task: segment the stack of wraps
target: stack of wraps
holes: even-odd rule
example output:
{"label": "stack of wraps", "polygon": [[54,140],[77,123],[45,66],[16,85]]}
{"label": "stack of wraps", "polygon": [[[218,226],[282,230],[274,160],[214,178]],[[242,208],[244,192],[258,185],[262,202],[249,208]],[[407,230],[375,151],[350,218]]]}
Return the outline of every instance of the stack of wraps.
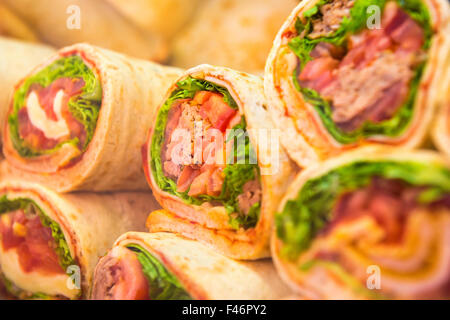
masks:
{"label": "stack of wraps", "polygon": [[119,238],[110,252],[100,260],[95,270],[91,298],[97,300],[214,300],[279,299],[290,292],[278,276],[271,260],[265,260],[249,262],[239,262],[225,257],[196,241],[191,240],[169,233],[147,233],[129,232]]}
{"label": "stack of wraps", "polygon": [[3,133],[3,152],[9,164],[8,169],[13,175],[44,184],[59,192],[78,190],[100,191],[109,190],[143,190],[147,188],[141,165],[140,150],[155,114],[156,107],[160,104],[167,89],[180,74],[179,70],[132,58],[104,49],[85,44],[78,44],[63,49],[33,70],[30,74],[18,83],[10,103],[6,124]]}
{"label": "stack of wraps", "polygon": [[302,172],[291,186],[282,202],[276,217],[276,229],[272,239],[272,254],[280,275],[296,292],[317,299],[450,299],[450,165],[449,160],[432,151],[402,151],[384,147],[357,150],[313,166]]}
{"label": "stack of wraps", "polygon": [[150,193],[131,192],[111,194],[77,193],[61,195],[37,184],[21,181],[5,180],[0,183],[0,278],[9,293],[16,297],[24,299],[75,299],[88,296],[92,281],[93,272],[99,258],[109,250],[118,236],[129,231],[142,231],[145,225],[145,220],[149,212],[159,207]]}
{"label": "stack of wraps", "polygon": [[190,238],[202,241],[227,256],[239,259],[254,259],[269,256],[268,246],[273,214],[295,172],[295,166],[286,155],[279,143],[278,130],[274,130],[266,106],[261,78],[226,68],[202,65],[186,71],[171,87],[163,103],[158,110],[147,143],[143,149],[144,167],[148,180],[155,196],[166,211],[156,211],[149,216],[147,223],[150,232],[167,231],[176,232]]}
{"label": "stack of wraps", "polygon": [[[368,144],[380,144],[408,148],[418,147],[428,135],[433,117],[440,102],[441,80],[448,79],[450,40],[449,24],[450,10],[448,1],[442,0],[308,0],[302,2],[296,7],[279,32],[267,62],[265,76],[265,90],[275,124],[283,131],[282,142],[290,155],[299,165],[305,167],[317,161],[337,155],[344,151]],[[448,85],[443,88],[446,98],[449,89]],[[448,131],[438,133],[448,136]]]}
{"label": "stack of wraps", "polygon": [[[81,42],[85,42],[127,54],[138,58],[161,62],[167,58],[168,50],[167,44],[161,36],[152,30],[143,31],[105,0],[100,1],[82,0],[3,0],[0,8],[0,17],[2,13],[1,7],[4,3],[5,8],[18,18],[22,28],[27,27],[34,33],[36,38],[55,47],[59,48]],[[13,36],[18,35],[26,39],[32,36],[23,37],[23,33],[14,28],[12,34]]]}

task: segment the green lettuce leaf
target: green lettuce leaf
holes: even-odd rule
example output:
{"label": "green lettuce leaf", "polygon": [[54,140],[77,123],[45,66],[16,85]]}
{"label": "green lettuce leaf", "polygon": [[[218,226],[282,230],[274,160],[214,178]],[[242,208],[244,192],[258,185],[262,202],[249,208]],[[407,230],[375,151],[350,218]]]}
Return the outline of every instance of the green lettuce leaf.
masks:
{"label": "green lettuce leaf", "polygon": [[138,259],[142,267],[143,272],[148,281],[149,287],[149,296],[150,300],[192,300],[191,296],[186,291],[175,276],[167,270],[163,264],[146,250],[137,244],[131,244],[126,247],[136,253]]}
{"label": "green lettuce leaf", "polygon": [[96,126],[102,99],[102,90],[100,82],[94,73],[84,62],[81,57],[74,55],[59,59],[52,63],[24,81],[14,94],[13,111],[8,119],[12,144],[20,155],[27,158],[39,156],[45,154],[52,154],[64,144],[71,144],[78,146],[79,142],[78,138],[74,138],[68,141],[62,142],[52,149],[46,150],[36,150],[26,145],[25,141],[21,138],[19,133],[18,114],[19,110],[23,107],[30,88],[34,84],[38,84],[43,87],[46,87],[56,80],[63,77],[74,78],[82,78],[85,84],[80,95],[71,98],[68,103],[69,110],[78,121],[83,124],[86,131],[86,143],[82,146],[83,152],[92,139]]}
{"label": "green lettuce leaf", "polygon": [[322,176],[307,181],[300,190],[296,199],[287,202],[282,212],[276,215],[276,225],[277,235],[284,243],[282,254],[289,259],[295,259],[303,251],[308,249],[313,239],[328,222],[336,201],[341,194],[367,186],[374,176],[390,179],[398,179],[402,180],[410,185],[427,187],[425,191],[419,196],[419,201],[425,204],[430,203],[450,192],[450,169],[425,163],[410,161],[368,161],[358,161],[335,169]]}
{"label": "green lettuce leaf", "polygon": [[[161,190],[174,195],[182,199],[185,203],[197,205],[207,202],[218,202],[224,205],[230,217],[230,225],[237,229],[240,227],[247,229],[255,226],[259,217],[259,205],[254,208],[247,216],[243,214],[239,208],[237,198],[242,192],[243,185],[247,182],[253,180],[257,175],[259,178],[259,168],[257,164],[238,163],[228,164],[224,170],[225,178],[220,196],[200,195],[196,197],[192,197],[188,195],[189,191],[183,192],[177,192],[176,182],[164,175],[161,159],[161,152],[165,139],[164,135],[169,111],[175,101],[181,99],[192,99],[198,91],[205,91],[218,92],[222,94],[226,103],[232,108],[237,109],[237,105],[227,89],[205,80],[196,79],[190,77],[177,83],[177,88],[161,108],[158,114],[153,135],[150,153],[150,166],[156,182]],[[237,144],[238,148],[234,149],[236,159],[249,159],[249,163],[256,163],[255,152],[250,142],[248,135],[245,135],[245,145]],[[241,129],[244,136],[246,125],[245,118],[242,118],[241,123],[232,128],[236,130]],[[233,139],[239,140],[240,135],[236,135]]]}
{"label": "green lettuce leaf", "polygon": [[[295,25],[298,34],[305,33],[304,37],[299,36],[291,40],[288,45],[300,60],[299,69],[294,71],[292,78],[295,86],[303,95],[306,101],[313,106],[327,130],[335,140],[342,144],[354,143],[360,139],[378,135],[382,135],[390,137],[396,137],[402,134],[407,128],[412,118],[415,98],[426,63],[426,61],[418,65],[415,70],[414,76],[410,83],[410,88],[407,99],[391,119],[378,123],[367,121],[359,128],[351,132],[347,132],[338,127],[332,119],[332,108],[328,101],[322,98],[317,91],[301,87],[298,82],[297,73],[313,58],[309,55],[319,42],[327,42],[337,46],[346,46],[346,41],[349,35],[357,33],[366,27],[366,22],[369,16],[367,9],[371,4],[383,9],[388,0],[357,0],[350,12],[350,17],[344,17],[339,28],[330,35],[314,39],[310,39],[308,35],[312,30],[312,19],[320,17],[321,13],[318,8],[330,0],[321,0],[315,7],[304,13],[303,21],[298,17]],[[433,32],[427,7],[421,0],[397,0],[398,4],[418,23],[422,26],[426,40],[423,47],[426,52],[430,46]]]}

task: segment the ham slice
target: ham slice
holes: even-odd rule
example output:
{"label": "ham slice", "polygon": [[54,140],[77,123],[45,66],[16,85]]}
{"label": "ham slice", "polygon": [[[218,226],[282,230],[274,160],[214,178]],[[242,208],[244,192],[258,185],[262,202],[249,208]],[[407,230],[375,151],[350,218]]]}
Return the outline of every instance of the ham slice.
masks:
{"label": "ham slice", "polygon": [[339,61],[341,54],[333,45],[319,43],[311,53],[313,60],[306,63],[298,77],[301,86],[316,90],[326,99],[330,101],[333,108],[333,119],[343,130],[350,131],[355,130],[367,121],[378,122],[391,118],[406,99],[409,91],[409,84],[414,74],[414,66],[422,59],[421,48],[425,40],[422,28],[404,11],[394,1],[387,3],[383,13],[381,29],[365,30],[359,34],[351,36],[348,43],[348,51],[343,58]]}

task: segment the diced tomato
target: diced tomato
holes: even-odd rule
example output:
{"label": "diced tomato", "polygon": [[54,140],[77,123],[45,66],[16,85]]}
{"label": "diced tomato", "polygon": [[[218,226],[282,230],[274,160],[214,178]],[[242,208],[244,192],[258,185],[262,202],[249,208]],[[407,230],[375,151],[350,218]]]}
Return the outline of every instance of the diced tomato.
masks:
{"label": "diced tomato", "polygon": [[201,105],[206,102],[210,98],[213,93],[209,91],[198,91],[195,95],[192,101],[194,101],[192,102],[198,105]]}
{"label": "diced tomato", "polygon": [[117,269],[115,273],[115,284],[113,290],[113,300],[149,300],[149,287],[148,282],[142,270],[142,266],[137,258],[136,254],[126,248],[120,247],[113,248],[118,256],[118,262]]}
{"label": "diced tomato", "polygon": [[211,172],[207,170],[196,177],[193,181],[190,187],[188,195],[191,196],[196,196],[207,193],[207,187],[209,180],[209,179]]}
{"label": "diced tomato", "polygon": [[185,166],[182,171],[177,181],[177,191],[182,192],[186,192],[189,188],[189,187],[196,177],[200,174],[200,170],[199,169],[195,169],[190,166]]}
{"label": "diced tomato", "polygon": [[[0,223],[0,229],[2,248],[7,251],[16,247],[19,258],[19,262],[24,272],[31,272],[37,270],[42,272],[56,274],[65,272],[59,264],[59,259],[55,251],[56,244],[52,236],[51,229],[43,226],[41,220],[37,215],[30,218],[26,218],[24,212],[22,210],[9,213],[7,219],[3,218]],[[17,224],[22,231],[19,235],[17,231]],[[10,220],[10,224],[6,225],[4,220]]]}
{"label": "diced tomato", "polygon": [[217,196],[221,193],[224,179],[222,175],[222,170],[223,169],[219,168],[215,170],[210,175],[207,187],[207,194],[213,196]]}
{"label": "diced tomato", "polygon": [[237,110],[233,109],[225,102],[222,95],[217,93],[211,93],[208,99],[201,104],[200,110],[200,114],[205,118],[209,119],[213,127],[219,130],[224,131],[228,123],[232,117],[236,114]]}

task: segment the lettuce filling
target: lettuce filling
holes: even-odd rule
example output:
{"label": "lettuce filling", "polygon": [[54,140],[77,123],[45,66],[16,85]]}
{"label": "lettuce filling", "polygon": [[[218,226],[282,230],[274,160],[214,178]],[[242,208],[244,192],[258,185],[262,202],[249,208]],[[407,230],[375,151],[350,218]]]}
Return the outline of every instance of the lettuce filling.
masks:
{"label": "lettuce filling", "polygon": [[[65,144],[70,144],[81,147],[82,151],[85,151],[94,134],[96,126],[102,99],[102,89],[101,84],[98,78],[94,73],[85,63],[81,57],[77,55],[71,55],[57,60],[25,80],[23,84],[17,89],[14,95],[13,109],[8,119],[11,141],[14,147],[21,157],[30,158],[53,153],[59,149]],[[81,94],[73,97],[69,100],[68,105],[69,110],[75,119],[83,125],[86,133],[86,139],[83,145],[79,146],[80,142],[77,136],[67,141],[60,142],[58,145],[51,149],[43,150],[38,150],[27,145],[20,135],[19,130],[19,121],[18,116],[19,110],[25,106],[25,101],[29,93],[31,86],[37,84],[44,88],[49,86],[55,81],[61,78],[81,79],[85,82]]]}
{"label": "lettuce filling", "polygon": [[[37,214],[39,217],[43,226],[51,229],[52,236],[56,245],[55,250],[59,259],[59,263],[64,271],[71,265],[77,265],[77,263],[70,253],[70,250],[66,241],[62,230],[58,223],[47,216],[39,206],[32,200],[24,198],[8,199],[6,195],[3,195],[0,199],[0,215],[18,210],[24,210],[25,214],[30,215]],[[6,289],[13,295],[17,297],[26,297],[30,299],[35,299],[45,297],[49,297],[43,293],[27,293],[18,288],[4,276],[3,277]]]}
{"label": "lettuce filling", "polygon": [[[301,87],[296,76],[308,61],[312,60],[310,53],[320,42],[326,42],[339,47],[345,47],[348,37],[363,30],[370,15],[367,9],[373,5],[383,9],[388,0],[356,0],[354,5],[350,10],[350,17],[344,17],[338,29],[330,35],[312,39],[307,36],[312,32],[312,20],[321,16],[319,8],[331,0],[320,0],[316,6],[304,12],[303,19],[297,18],[295,25],[298,36],[289,42],[289,47],[299,59],[299,66],[293,73],[292,79],[297,90],[302,93],[305,100],[313,106],[330,135],[338,142],[342,144],[349,144],[354,143],[363,138],[379,135],[394,137],[401,135],[407,128],[413,116],[415,99],[421,78],[425,68],[426,60],[415,67],[414,75],[410,83],[410,90],[404,103],[390,119],[377,123],[367,121],[359,128],[349,132],[343,130],[336,125],[332,118],[332,106],[313,89]],[[421,0],[397,0],[398,5],[423,28],[425,39],[423,50],[427,51],[431,44],[431,38],[433,33],[430,20],[430,15],[426,6]],[[299,35],[303,33],[303,38]]]}
{"label": "lettuce filling", "polygon": [[[225,177],[220,196],[201,195],[194,197],[188,195],[189,190],[182,192],[177,191],[177,185],[175,181],[169,178],[164,175],[161,157],[161,153],[165,139],[165,130],[168,118],[169,111],[175,101],[182,99],[192,99],[198,91],[206,91],[217,92],[222,94],[226,103],[233,109],[238,109],[237,105],[227,89],[207,81],[190,77],[177,83],[177,88],[161,108],[158,114],[154,131],[150,152],[151,156],[149,161],[154,178],[160,189],[178,197],[188,204],[200,205],[206,202],[217,202],[223,205],[226,209],[230,217],[229,222],[234,229],[242,228],[246,229],[254,227],[258,222],[260,211],[260,203],[256,203],[246,215],[241,210],[238,203],[237,197],[243,193],[243,187],[246,183],[255,179],[259,179],[260,175],[256,159],[256,154],[251,144],[248,134],[245,134],[246,126],[245,118],[243,117],[240,123],[233,128],[239,133],[227,139],[235,139],[234,159],[245,159],[245,163],[240,163],[243,161],[237,161],[227,164],[223,172]],[[243,134],[245,143],[241,144],[236,142],[241,141]]]}
{"label": "lettuce filling", "polygon": [[278,238],[283,242],[282,255],[290,260],[295,260],[304,251],[308,249],[315,236],[327,225],[339,196],[344,193],[356,190],[368,186],[374,176],[389,179],[399,179],[410,185],[424,187],[424,191],[420,194],[418,201],[424,205],[430,204],[440,199],[450,192],[450,170],[440,166],[412,161],[358,161],[335,169],[322,176],[308,180],[303,186],[294,200],[289,200],[281,213],[276,215],[276,229]]}
{"label": "lettuce filling", "polygon": [[149,300],[192,300],[192,298],[186,291],[175,276],[167,270],[163,264],[146,250],[137,244],[131,244],[126,247],[135,253],[142,267],[142,270],[148,282],[149,288]]}

